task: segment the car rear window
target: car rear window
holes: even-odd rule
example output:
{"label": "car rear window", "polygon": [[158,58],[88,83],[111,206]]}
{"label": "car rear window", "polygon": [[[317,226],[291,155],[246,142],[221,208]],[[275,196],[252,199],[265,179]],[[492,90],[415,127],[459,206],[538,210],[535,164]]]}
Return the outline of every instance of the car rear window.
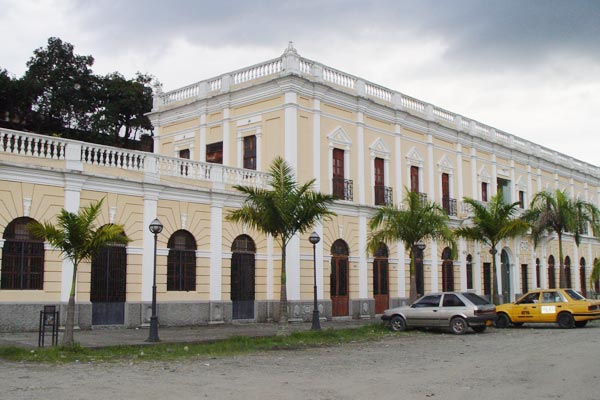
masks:
{"label": "car rear window", "polygon": [[473,293],[463,293],[461,294],[475,305],[485,305],[490,304],[487,300]]}
{"label": "car rear window", "polygon": [[583,296],[578,292],[574,290],[570,289],[566,289],[565,292],[571,299],[576,300],[582,300],[586,298]]}

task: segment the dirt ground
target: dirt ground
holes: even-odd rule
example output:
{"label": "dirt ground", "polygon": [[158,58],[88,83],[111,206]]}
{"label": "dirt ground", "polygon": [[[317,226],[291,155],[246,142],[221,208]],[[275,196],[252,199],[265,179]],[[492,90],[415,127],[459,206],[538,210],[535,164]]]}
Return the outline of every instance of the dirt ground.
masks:
{"label": "dirt ground", "polygon": [[375,342],[346,344],[342,346],[293,351],[277,351],[216,359],[200,358],[175,362],[101,363],[54,365],[0,362],[0,398],[5,399],[203,399],[432,399],[563,399],[600,400],[600,322],[596,321],[582,329],[562,330],[552,326],[499,330],[492,328],[482,334],[471,333],[461,336],[438,332],[413,332],[391,336]]}

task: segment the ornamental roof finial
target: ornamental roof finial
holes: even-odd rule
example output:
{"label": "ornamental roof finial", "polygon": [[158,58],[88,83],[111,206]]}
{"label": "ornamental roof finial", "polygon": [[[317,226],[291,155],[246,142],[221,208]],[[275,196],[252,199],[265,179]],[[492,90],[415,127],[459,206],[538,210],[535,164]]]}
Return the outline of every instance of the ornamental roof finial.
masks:
{"label": "ornamental roof finial", "polygon": [[286,50],[285,49],[284,54],[292,53],[298,55],[297,50],[294,48],[293,43],[292,41],[289,41]]}

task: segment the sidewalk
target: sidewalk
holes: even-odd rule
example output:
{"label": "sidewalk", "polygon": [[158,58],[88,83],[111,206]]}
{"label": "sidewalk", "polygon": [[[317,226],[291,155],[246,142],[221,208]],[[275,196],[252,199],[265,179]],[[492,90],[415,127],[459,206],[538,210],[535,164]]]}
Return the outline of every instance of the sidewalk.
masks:
{"label": "sidewalk", "polygon": [[[229,323],[225,324],[185,327],[159,327],[159,337],[162,343],[194,343],[218,340],[236,336],[260,337],[267,336],[274,336],[277,331],[277,323]],[[101,328],[89,330],[74,331],[75,341],[84,347],[93,348],[122,345],[153,345],[144,341],[148,338],[148,328],[127,329],[123,328]],[[14,346],[28,348],[38,348],[38,332],[15,332],[13,333],[0,333],[0,346]],[[333,329],[356,328],[361,326],[380,322],[378,318],[361,320],[345,319],[326,321],[321,321],[322,330]],[[311,327],[311,322],[289,323],[289,331],[308,331]],[[45,339],[46,348],[51,345],[51,336],[47,335]],[[63,331],[59,331],[59,345],[62,341]]]}

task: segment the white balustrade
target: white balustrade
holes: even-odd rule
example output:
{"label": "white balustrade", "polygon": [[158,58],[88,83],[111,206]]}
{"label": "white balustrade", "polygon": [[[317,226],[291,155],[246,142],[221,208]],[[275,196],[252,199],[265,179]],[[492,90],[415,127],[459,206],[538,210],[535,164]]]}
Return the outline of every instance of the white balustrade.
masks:
{"label": "white balustrade", "polygon": [[365,86],[365,91],[367,95],[381,99],[388,102],[391,102],[393,94],[393,92],[380,86],[375,85],[370,83],[366,83]]}
{"label": "white balustrade", "polygon": [[123,149],[86,143],[82,145],[81,154],[81,163],[98,166],[102,166],[125,169],[129,170],[140,171],[144,170],[144,159],[147,157],[148,153],[140,152],[124,149]]}
{"label": "white balustrade", "polygon": [[208,81],[208,90],[212,92],[213,91],[218,91],[220,90],[222,85],[222,80],[220,76],[219,78],[213,79]]}
{"label": "white balustrade", "polygon": [[300,59],[300,72],[304,74],[311,74],[312,63],[304,59]]}
{"label": "white balustrade", "polygon": [[280,72],[282,67],[282,62],[280,58],[275,60],[271,61],[258,65],[236,72],[232,73],[232,78],[233,84],[238,84],[246,82],[266,76]]}
{"label": "white balustrade", "polygon": [[352,89],[354,89],[356,81],[356,78],[346,74],[340,72],[336,70],[325,67],[323,69],[323,80],[334,84]]}
{"label": "white balustrade", "polygon": [[0,129],[0,152],[8,153],[18,155],[51,159],[60,160],[65,160],[65,149],[68,142],[63,139],[11,130],[4,129]]}
{"label": "white balustrade", "polygon": [[160,97],[163,104],[167,104],[187,99],[197,97],[199,93],[199,82],[194,84],[190,85],[162,94]]}
{"label": "white balustrade", "polygon": [[454,121],[455,114],[452,113],[440,108],[434,107],[433,112],[434,116],[440,119],[450,122]]}
{"label": "white balustrade", "polygon": [[420,113],[425,113],[426,103],[421,101],[405,95],[403,95],[402,98],[402,107],[405,109],[416,111]]}

